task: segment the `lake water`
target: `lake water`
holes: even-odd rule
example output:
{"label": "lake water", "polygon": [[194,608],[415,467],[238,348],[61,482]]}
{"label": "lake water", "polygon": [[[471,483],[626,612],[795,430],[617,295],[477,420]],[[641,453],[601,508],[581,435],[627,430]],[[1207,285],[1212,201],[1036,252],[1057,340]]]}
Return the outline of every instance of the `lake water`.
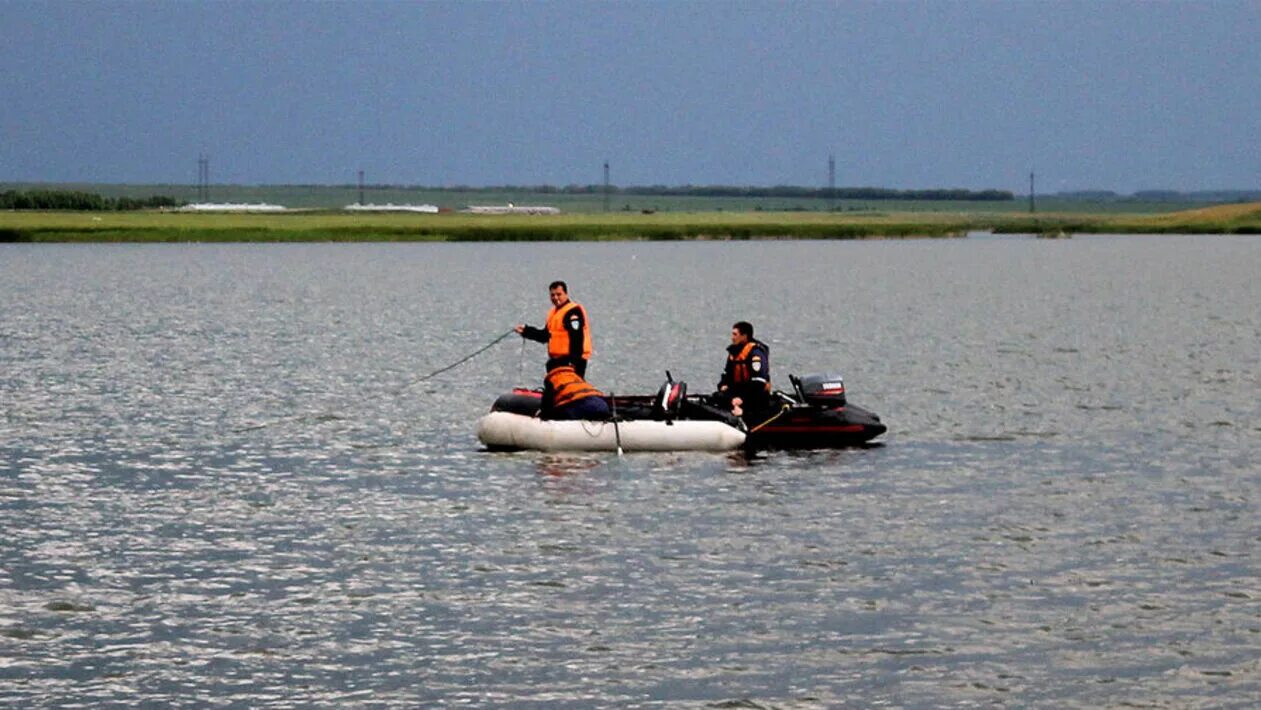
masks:
{"label": "lake water", "polygon": [[[507,244],[0,246],[0,705],[656,707],[1252,707],[1261,697],[1261,238],[1103,236],[1056,240],[1012,238],[854,242]],[[541,325],[550,280],[563,277],[592,316],[597,352],[588,379],[615,393],[655,392],[667,369],[698,393],[714,386],[734,320],[750,320],[771,347],[773,376],[841,370],[852,400],[879,413],[891,429],[876,448],[756,456],[491,454],[478,447],[473,426],[499,391],[542,378],[543,346],[511,337],[450,372],[426,379],[524,321]]]}

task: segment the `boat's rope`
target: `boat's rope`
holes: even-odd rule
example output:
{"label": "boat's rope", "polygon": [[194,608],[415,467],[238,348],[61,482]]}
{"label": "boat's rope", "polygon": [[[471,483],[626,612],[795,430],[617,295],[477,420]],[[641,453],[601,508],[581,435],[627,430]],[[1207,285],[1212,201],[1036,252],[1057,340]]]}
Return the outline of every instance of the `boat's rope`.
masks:
{"label": "boat's rope", "polygon": [[[417,385],[455,368],[481,354],[511,335],[515,334],[515,328],[500,335],[482,347],[451,364],[424,375],[386,393],[389,396],[396,396]],[[320,414],[303,414],[290,417],[280,418],[259,424],[233,429],[233,433],[239,433],[253,431],[285,423],[291,423],[307,419],[320,418]],[[375,394],[370,396],[350,401],[344,405],[348,407],[370,400],[379,399],[381,395]]]}
{"label": "boat's rope", "polygon": [[523,381],[524,366],[525,360],[526,340],[523,336],[521,340],[521,348],[518,363],[518,370],[516,382],[520,382]]}
{"label": "boat's rope", "polygon": [[767,425],[781,417],[781,416],[792,409],[791,405],[787,404],[783,404],[779,412],[778,412],[759,424],[749,429],[748,433],[751,434],[756,432]]}
{"label": "boat's rope", "polygon": [[[604,427],[607,422],[595,420],[578,420],[581,424],[582,428],[589,438],[599,438],[603,433]],[[588,427],[588,424],[597,425],[599,426],[594,429]]]}
{"label": "boat's rope", "polygon": [[505,339],[509,336],[515,334],[515,329],[511,329],[497,337],[482,347],[457,361],[451,364],[427,374],[404,385],[390,394],[397,395],[414,386],[455,368],[479,355]]}

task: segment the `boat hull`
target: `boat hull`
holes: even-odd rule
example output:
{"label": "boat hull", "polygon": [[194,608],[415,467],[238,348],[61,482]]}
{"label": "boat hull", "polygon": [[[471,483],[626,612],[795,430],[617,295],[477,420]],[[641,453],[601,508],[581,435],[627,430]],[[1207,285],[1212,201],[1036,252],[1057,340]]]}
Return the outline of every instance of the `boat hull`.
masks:
{"label": "boat hull", "polygon": [[886,432],[887,428],[875,414],[861,407],[852,404],[843,407],[828,409],[813,407],[796,407],[762,426],[754,428],[748,437],[747,444],[750,448],[763,449],[803,449],[838,448],[863,445]]}
{"label": "boat hull", "polygon": [[623,451],[732,451],[744,445],[746,437],[744,432],[719,421],[666,421],[636,420],[617,423],[579,420],[546,420],[505,411],[494,411],[478,420],[478,439],[492,450],[587,451],[615,451],[619,445]]}

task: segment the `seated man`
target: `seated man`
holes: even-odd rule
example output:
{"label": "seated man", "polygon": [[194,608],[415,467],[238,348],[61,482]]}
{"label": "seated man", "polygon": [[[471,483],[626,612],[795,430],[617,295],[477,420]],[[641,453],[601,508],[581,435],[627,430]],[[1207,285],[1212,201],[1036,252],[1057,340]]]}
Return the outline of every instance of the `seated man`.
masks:
{"label": "seated man", "polygon": [[572,365],[564,364],[551,368],[545,378],[540,416],[543,419],[558,420],[572,420],[579,419],[604,421],[609,419],[611,415],[609,407],[602,394],[579,376]]}
{"label": "seated man", "polygon": [[744,408],[755,411],[766,407],[771,388],[769,366],[769,352],[767,346],[753,337],[753,325],[742,320],[732,325],[731,344],[727,349],[728,355],[725,369],[719,383],[714,399],[720,403],[731,407],[733,414],[742,416]]}

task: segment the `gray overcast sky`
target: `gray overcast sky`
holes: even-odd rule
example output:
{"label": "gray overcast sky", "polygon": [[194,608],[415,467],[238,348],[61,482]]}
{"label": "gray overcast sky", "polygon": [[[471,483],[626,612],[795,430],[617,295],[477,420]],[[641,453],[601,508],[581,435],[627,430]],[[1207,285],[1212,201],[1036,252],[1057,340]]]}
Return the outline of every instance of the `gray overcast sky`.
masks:
{"label": "gray overcast sky", "polygon": [[198,153],[208,154],[214,183],[353,183],[360,168],[372,183],[455,185],[600,183],[606,158],[615,184],[827,185],[827,153],[835,153],[839,186],[1001,188],[1023,193],[1032,168],[1040,190],[1261,189],[1261,2],[423,2],[208,1],[158,2],[0,2],[0,181],[196,182]]}

